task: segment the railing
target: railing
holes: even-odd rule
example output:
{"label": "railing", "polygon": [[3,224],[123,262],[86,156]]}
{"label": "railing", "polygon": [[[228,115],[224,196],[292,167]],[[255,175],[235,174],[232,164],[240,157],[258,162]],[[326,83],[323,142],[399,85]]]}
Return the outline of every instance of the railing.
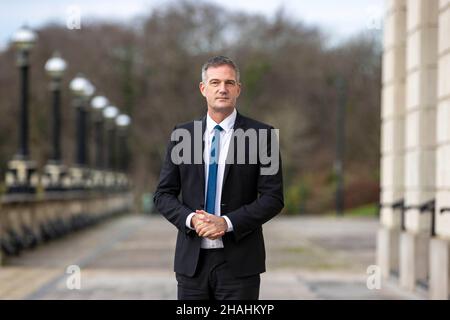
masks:
{"label": "railing", "polygon": [[401,216],[400,221],[400,227],[403,232],[406,228],[405,227],[405,217],[404,219],[405,212],[404,199],[401,199],[391,204],[387,204],[379,203],[379,208],[390,208],[394,210],[395,210],[399,209],[400,211]]}
{"label": "railing", "polygon": [[59,192],[49,192],[41,194],[12,194],[3,196],[0,201],[0,238],[1,250],[5,256],[18,255],[24,250],[30,249],[54,239],[60,238],[69,233],[94,225],[111,217],[130,211],[133,204],[133,198],[128,189],[121,188],[114,190],[75,190]]}

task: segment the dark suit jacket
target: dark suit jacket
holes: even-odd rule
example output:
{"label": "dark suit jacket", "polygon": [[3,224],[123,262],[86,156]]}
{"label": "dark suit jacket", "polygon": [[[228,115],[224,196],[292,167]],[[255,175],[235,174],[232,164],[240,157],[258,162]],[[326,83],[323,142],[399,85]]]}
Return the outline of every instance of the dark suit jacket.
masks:
{"label": "dark suit jacket", "polygon": [[[234,231],[228,232],[222,237],[226,259],[230,266],[232,272],[237,278],[265,272],[265,249],[262,229],[262,225],[280,212],[284,205],[281,163],[281,158],[278,154],[279,164],[279,171],[273,175],[260,175],[260,169],[263,165],[259,156],[256,164],[248,164],[248,143],[246,149],[246,164],[226,164],[225,168],[221,201],[221,215],[227,215],[233,225]],[[193,164],[193,154],[191,164],[175,164],[171,158],[172,149],[180,141],[170,141],[160,175],[160,180],[154,196],[155,206],[163,216],[178,228],[174,267],[175,272],[189,276],[193,276],[197,267],[200,249],[201,239],[195,232],[186,226],[186,220],[188,215],[196,210],[204,209],[205,181],[204,165],[202,156],[202,164]],[[235,130],[239,128],[244,129],[269,130],[273,127],[243,116],[238,111],[234,127]],[[194,135],[194,121],[175,126],[175,129],[184,128]],[[277,143],[276,139],[271,139],[268,133],[267,147],[270,155],[270,143]],[[202,133],[206,128],[206,116],[201,119],[202,123]],[[203,136],[198,135],[199,139],[203,140]],[[194,143],[192,138],[192,148]]]}

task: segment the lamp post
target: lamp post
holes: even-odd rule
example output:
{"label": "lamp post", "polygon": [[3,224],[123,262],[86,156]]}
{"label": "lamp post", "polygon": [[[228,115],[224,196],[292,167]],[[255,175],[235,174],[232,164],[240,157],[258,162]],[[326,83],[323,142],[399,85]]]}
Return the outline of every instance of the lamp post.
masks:
{"label": "lamp post", "polygon": [[51,78],[50,89],[53,97],[52,102],[53,119],[52,132],[52,155],[44,169],[43,184],[47,191],[58,191],[63,190],[64,185],[63,181],[66,177],[66,169],[61,160],[61,113],[60,107],[61,95],[61,80],[67,65],[65,61],[60,56],[58,52],[55,52],[45,65],[45,69],[47,73]]}
{"label": "lamp post", "polygon": [[78,166],[83,167],[88,164],[87,155],[87,114],[86,101],[93,93],[94,89],[92,85],[81,73],[77,77],[72,80],[70,84],[70,88],[74,96],[73,104],[76,109],[77,116],[76,117],[76,155],[75,162]]}
{"label": "lamp post", "polygon": [[113,172],[116,168],[117,163],[116,150],[116,127],[115,120],[119,112],[116,106],[109,106],[105,108],[103,114],[106,119],[107,129],[106,127],[107,135],[108,154],[107,157],[107,168]]}
{"label": "lamp post", "polygon": [[346,83],[344,79],[340,75],[337,80],[337,90],[338,96],[337,115],[336,138],[336,155],[334,167],[335,174],[336,180],[336,213],[338,216],[342,216],[344,212],[344,198],[345,194],[344,185],[344,166],[345,144],[345,126],[346,92]]}
{"label": "lamp post", "polygon": [[106,175],[106,187],[113,187],[116,183],[116,178],[114,172],[116,168],[116,127],[115,120],[118,115],[119,111],[116,106],[109,106],[104,109],[103,114],[106,120],[107,143],[108,147],[107,160],[107,164],[106,166],[109,172]]}
{"label": "lamp post", "polygon": [[91,102],[91,106],[94,110],[94,124],[95,144],[96,148],[95,163],[96,168],[101,169],[105,167],[104,142],[104,122],[103,111],[109,103],[108,99],[103,96],[95,96]]}
{"label": "lamp post", "polygon": [[118,128],[118,155],[119,153],[118,160],[118,167],[122,172],[127,172],[128,168],[128,147],[127,140],[128,136],[127,134],[127,130],[130,124],[131,120],[129,116],[124,114],[120,114],[116,119],[116,124]]}
{"label": "lamp post", "polygon": [[70,83],[70,88],[74,97],[73,105],[76,109],[76,142],[75,165],[71,170],[72,187],[75,189],[81,189],[85,187],[86,170],[87,160],[87,147],[86,143],[87,133],[87,124],[86,122],[87,112],[85,103],[88,96],[93,93],[93,88],[88,81],[82,74],[78,74]]}
{"label": "lamp post", "polygon": [[18,129],[19,127],[19,145],[17,153],[8,164],[8,170],[6,174],[6,184],[8,193],[21,192],[29,193],[30,192],[35,192],[35,185],[37,182],[37,177],[35,172],[36,168],[34,161],[29,161],[29,148],[28,144],[29,128],[28,114],[29,70],[29,53],[36,42],[37,36],[32,30],[25,26],[15,33],[13,37],[13,42],[18,51],[18,55],[17,64],[20,70],[20,107]]}
{"label": "lamp post", "polygon": [[89,104],[89,100],[93,95],[95,92],[95,88],[92,83],[88,81],[83,93],[83,103],[84,107],[82,110],[84,114],[83,118],[84,120],[84,126],[85,130],[84,134],[85,156],[85,165],[86,167],[90,167],[91,163],[90,158],[90,146],[91,144],[89,143],[90,139],[90,122]]}
{"label": "lamp post", "polygon": [[129,126],[131,121],[129,116],[124,114],[120,114],[116,119],[116,124],[118,128],[118,168],[121,172],[117,174],[116,183],[120,189],[125,190],[129,185],[127,176],[129,155],[128,150],[127,137],[128,139],[128,130],[127,130]]}
{"label": "lamp post", "polygon": [[100,95],[95,97],[91,101],[91,106],[94,111],[93,113],[94,115],[95,155],[95,170],[92,171],[93,184],[97,189],[101,189],[105,184],[106,175],[102,170],[106,167],[105,161],[104,142],[104,122],[103,111],[109,103],[108,99]]}

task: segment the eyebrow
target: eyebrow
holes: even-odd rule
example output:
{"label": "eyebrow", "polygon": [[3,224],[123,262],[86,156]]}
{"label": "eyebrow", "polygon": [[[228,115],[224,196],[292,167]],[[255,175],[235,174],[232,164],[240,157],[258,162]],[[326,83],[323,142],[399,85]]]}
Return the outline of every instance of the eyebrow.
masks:
{"label": "eyebrow", "polygon": [[[228,82],[238,83],[237,82],[237,81],[233,79],[227,79],[223,81]],[[214,78],[212,80],[211,78],[208,82],[210,83],[214,81],[219,81],[219,82],[222,80]]]}

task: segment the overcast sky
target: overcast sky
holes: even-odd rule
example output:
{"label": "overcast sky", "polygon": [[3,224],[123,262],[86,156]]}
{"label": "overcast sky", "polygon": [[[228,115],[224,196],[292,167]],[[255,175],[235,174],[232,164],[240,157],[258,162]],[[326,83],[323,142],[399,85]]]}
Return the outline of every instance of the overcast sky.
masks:
{"label": "overcast sky", "polygon": [[[210,2],[218,4],[228,9],[262,14],[271,17],[278,8],[283,7],[289,17],[303,21],[310,25],[319,25],[337,41],[348,37],[364,30],[380,30],[385,1],[381,0],[246,0],[201,0],[205,2]],[[136,16],[150,11],[154,8],[168,2],[177,2],[174,0],[57,0],[18,0],[14,1],[0,1],[0,49],[8,43],[13,32],[25,23],[35,29],[49,21],[57,22],[65,25],[69,15],[71,6],[77,6],[81,12],[81,28],[84,18],[102,18],[123,21],[127,21]]]}

